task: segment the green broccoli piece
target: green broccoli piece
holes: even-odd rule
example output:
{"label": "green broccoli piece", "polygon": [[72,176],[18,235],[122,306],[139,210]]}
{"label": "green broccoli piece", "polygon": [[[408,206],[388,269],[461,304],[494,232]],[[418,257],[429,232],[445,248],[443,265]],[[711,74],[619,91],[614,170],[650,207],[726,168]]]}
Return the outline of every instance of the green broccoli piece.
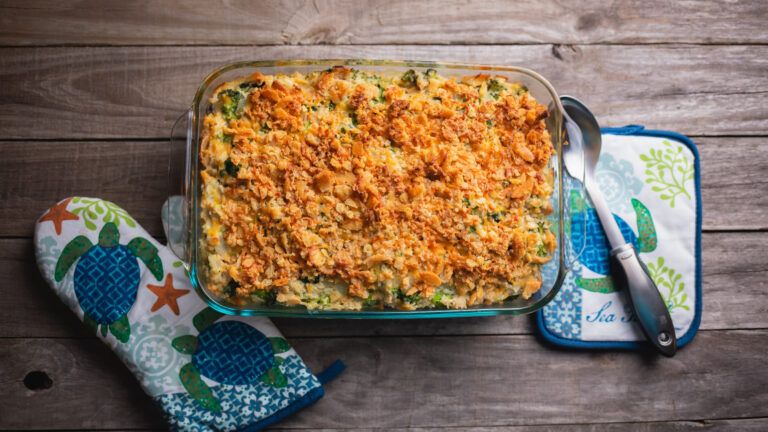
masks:
{"label": "green broccoli piece", "polygon": [[315,275],[311,276],[305,275],[306,276],[302,276],[299,280],[305,284],[309,283],[314,284],[318,283],[320,281],[321,277],[320,275]]}
{"label": "green broccoli piece", "polygon": [[397,299],[404,302],[411,304],[416,304],[420,299],[420,295],[419,293],[415,293],[411,295],[404,295],[406,294],[402,291],[403,290],[397,289],[396,294]]}
{"label": "green broccoli piece", "polygon": [[222,134],[220,137],[221,141],[222,141],[227,144],[228,144],[232,145],[234,136],[232,135],[226,134]]}
{"label": "green broccoli piece", "polygon": [[228,120],[239,118],[238,109],[243,98],[243,94],[236,90],[230,88],[219,93],[219,99],[222,103],[221,108],[222,115]]}
{"label": "green broccoli piece", "polygon": [[442,297],[443,297],[442,293],[438,292],[432,297],[431,302],[436,306],[441,304]]}
{"label": "green broccoli piece", "polygon": [[437,290],[431,299],[433,306],[437,307],[441,307],[445,306],[443,303],[444,300],[451,300],[453,297],[452,293],[443,286],[440,286]]}
{"label": "green broccoli piece", "polygon": [[487,86],[488,94],[494,98],[494,99],[498,99],[500,95],[501,91],[505,90],[505,86],[495,79],[488,80]]}
{"label": "green broccoli piece", "polygon": [[276,302],[277,292],[273,289],[271,290],[258,290],[254,293],[257,297],[264,301],[265,305],[269,306],[273,306]]}
{"label": "green broccoli piece", "polygon": [[260,88],[264,87],[265,83],[261,81],[247,81],[249,82],[244,82],[239,85],[239,88],[246,92],[247,93],[251,91],[252,89],[256,88]]}
{"label": "green broccoli piece", "polygon": [[377,84],[377,86],[379,90],[379,95],[376,101],[380,103],[384,103],[386,100],[385,94],[384,96],[385,91],[384,86],[383,88],[381,84]]}
{"label": "green broccoli piece", "polygon": [[222,288],[222,294],[226,297],[230,297],[234,295],[239,284],[236,280],[233,279],[226,285]]}
{"label": "green broccoli piece", "polygon": [[233,177],[237,177],[237,175],[240,169],[240,166],[235,164],[230,160],[232,159],[227,159],[224,165],[224,169],[225,173]]}
{"label": "green broccoli piece", "polygon": [[402,75],[401,80],[401,85],[404,87],[408,87],[408,88],[416,86],[417,80],[416,72],[412,69],[407,71]]}

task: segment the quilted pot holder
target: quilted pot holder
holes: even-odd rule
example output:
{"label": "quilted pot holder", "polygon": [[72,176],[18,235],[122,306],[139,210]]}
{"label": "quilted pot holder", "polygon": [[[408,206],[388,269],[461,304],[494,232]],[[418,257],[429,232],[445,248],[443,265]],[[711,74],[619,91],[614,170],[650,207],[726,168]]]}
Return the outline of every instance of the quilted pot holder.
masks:
{"label": "quilted pot holder", "polygon": [[[679,348],[692,340],[698,329],[701,317],[701,209],[699,156],[694,143],[686,137],[675,132],[646,130],[641,126],[632,125],[621,128],[602,128],[603,145],[595,176],[627,242],[632,242],[646,264],[666,303],[675,327]],[[546,340],[559,346],[585,348],[615,348],[636,349],[645,345],[645,339],[624,292],[617,292],[609,275],[609,245],[591,203],[580,196],[568,196],[567,208],[571,215],[570,239],[581,253],[578,257],[571,256],[571,269],[559,293],[550,303],[537,313],[537,326]]]}

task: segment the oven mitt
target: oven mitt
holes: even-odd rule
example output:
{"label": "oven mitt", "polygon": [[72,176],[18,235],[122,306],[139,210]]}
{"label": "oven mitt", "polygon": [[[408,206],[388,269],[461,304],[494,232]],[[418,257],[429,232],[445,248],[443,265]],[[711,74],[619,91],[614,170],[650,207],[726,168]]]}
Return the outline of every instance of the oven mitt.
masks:
{"label": "oven mitt", "polygon": [[224,316],[208,307],[192,287],[182,264],[170,250],[156,241],[122,209],[113,203],[93,198],[73,197],[65,199],[48,210],[37,222],[34,241],[38,266],[46,281],[92,332],[111,348],[134,374],[143,388],[163,409],[170,429],[190,431],[259,430],[318,400],[324,393],[322,383],[332,378],[344,368],[339,361],[317,376],[312,373],[268,318]]}
{"label": "oven mitt", "polygon": [[[690,139],[674,132],[645,130],[642,126],[633,125],[620,128],[603,128],[602,133],[602,151],[594,175],[626,240],[635,246],[665,300],[675,327],[679,347],[686,345],[697,332],[701,317],[701,207],[698,151]],[[647,343],[631,308],[625,292],[617,292],[610,277],[609,246],[598,217],[590,202],[572,193],[566,202],[566,210],[571,215],[568,236],[574,246],[571,250],[582,251],[578,257],[570,256],[571,268],[559,292],[552,301],[537,313],[537,327],[546,340],[561,346],[592,349],[609,348],[638,349]]]}

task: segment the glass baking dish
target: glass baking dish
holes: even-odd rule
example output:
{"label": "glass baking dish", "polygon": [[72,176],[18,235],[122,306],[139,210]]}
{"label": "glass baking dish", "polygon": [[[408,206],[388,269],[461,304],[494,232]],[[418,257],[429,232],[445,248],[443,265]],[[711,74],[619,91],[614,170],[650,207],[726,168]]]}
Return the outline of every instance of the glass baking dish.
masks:
{"label": "glass baking dish", "polygon": [[[316,318],[432,318],[528,314],[541,308],[557,294],[568,270],[567,256],[574,256],[568,233],[567,197],[573,192],[583,195],[581,182],[567,180],[568,175],[563,168],[562,147],[567,144],[563,127],[563,110],[558,96],[552,85],[536,72],[520,67],[451,64],[419,61],[339,60],[291,60],[287,61],[257,61],[232,63],[219,68],[206,77],[199,87],[190,108],[173,126],[169,159],[169,175],[172,193],[163,210],[163,219],[169,245],[186,266],[193,286],[212,308],[224,314]],[[338,65],[342,65],[380,74],[401,74],[411,69],[423,71],[430,68],[445,76],[475,75],[480,73],[505,76],[509,82],[523,83],[538,102],[548,107],[549,113],[546,124],[556,151],[550,162],[550,169],[554,172],[555,186],[551,199],[553,210],[550,218],[557,243],[553,259],[542,267],[542,285],[540,290],[527,300],[519,296],[500,304],[475,306],[464,309],[427,309],[408,311],[389,309],[376,309],[355,311],[339,310],[309,310],[301,306],[266,306],[256,303],[236,304],[217,297],[206,289],[206,282],[200,269],[203,264],[198,247],[201,236],[200,211],[199,150],[203,119],[210,104],[209,99],[220,84],[258,71],[266,75],[297,72],[306,73],[326,69]]]}

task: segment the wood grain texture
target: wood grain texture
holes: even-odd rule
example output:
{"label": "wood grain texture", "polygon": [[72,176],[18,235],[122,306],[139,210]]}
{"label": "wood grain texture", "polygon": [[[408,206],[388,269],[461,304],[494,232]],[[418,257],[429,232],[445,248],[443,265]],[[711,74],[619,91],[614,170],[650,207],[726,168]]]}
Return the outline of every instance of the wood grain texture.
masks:
{"label": "wood grain texture", "polygon": [[[574,432],[656,432],[660,431],[675,432],[685,432],[689,431],[702,432],[723,432],[727,431],[764,432],[768,427],[768,418],[750,419],[712,420],[626,423],[586,424],[511,426],[451,427],[379,428],[368,428],[354,429],[358,432],[377,432],[381,431],[396,432],[443,432],[447,430],[451,432],[557,432],[565,431]],[[351,430],[342,428],[334,429],[312,429],[316,432],[340,432]],[[269,429],[275,432],[297,430],[280,427],[276,429]]]}
{"label": "wood grain texture", "polygon": [[[374,427],[354,428],[358,432],[442,432],[447,430],[453,432],[565,432],[655,432],[659,431],[676,432],[724,432],[728,431],[763,432],[768,428],[768,419],[764,418],[748,419],[712,420],[652,422],[628,423],[624,422],[599,424],[593,423],[583,424],[551,425],[511,426],[455,427],[445,428],[421,427],[407,428],[378,428]],[[350,428],[310,428],[315,432],[349,432]],[[166,429],[139,429],[121,430],[111,430],[107,432],[156,432],[162,431]],[[267,429],[273,432],[282,432],[300,430],[295,428],[285,428],[280,425],[278,427]],[[103,430],[93,430],[93,432],[100,432]]]}
{"label": "wood grain texture", "polygon": [[[112,201],[125,208],[152,235],[163,237],[159,215],[160,207],[171,191],[167,175],[169,160],[167,142],[158,141],[154,142],[0,142],[3,155],[0,162],[0,236],[31,236],[35,220],[49,207],[59,200],[74,195],[98,197]],[[768,141],[762,138],[742,138],[719,137],[715,138],[695,138],[702,161],[702,192],[704,207],[704,230],[768,229],[768,162]],[[734,217],[734,203],[738,203],[738,217]]]}
{"label": "wood grain texture", "polygon": [[[315,371],[339,357],[348,364],[348,370],[328,386],[325,398],[282,423],[280,427],[313,429],[328,428],[356,429],[376,425],[380,428],[509,426],[708,419],[768,416],[768,375],[763,372],[764,357],[760,347],[768,343],[768,331],[704,331],[672,360],[630,353],[600,352],[586,353],[546,349],[529,336],[412,337],[297,339],[292,343]],[[0,381],[6,384],[0,396],[0,410],[14,415],[0,415],[0,428],[150,428],[159,426],[160,419],[126,371],[96,339],[1,339],[0,344]],[[21,380],[31,370],[47,371],[55,383],[50,389],[33,392],[24,387]]]}
{"label": "wood grain texture", "polygon": [[37,45],[88,44],[124,45],[133,44],[171,45],[344,44],[479,44],[563,43],[766,43],[768,39],[765,29],[768,7],[760,0],[729,2],[726,6],[717,1],[677,2],[650,2],[639,0],[623,0],[608,2],[573,1],[569,2],[528,0],[512,2],[499,1],[437,1],[381,0],[366,2],[351,0],[315,1],[280,0],[254,3],[245,1],[212,1],[121,2],[107,6],[97,1],[75,1],[71,2],[15,0],[3,2],[0,12],[0,45]]}
{"label": "wood grain texture", "polygon": [[32,236],[35,222],[45,210],[63,198],[75,195],[100,198],[115,202],[125,209],[155,236],[162,236],[162,228],[160,220],[160,208],[170,194],[168,174],[169,153],[168,142],[0,142],[3,155],[0,159],[0,219],[4,220],[0,227],[0,236]]}
{"label": "wood grain texture", "polygon": [[[165,137],[204,76],[218,66],[236,60],[307,58],[406,58],[489,64],[526,65],[548,76],[560,93],[583,98],[606,126],[638,123],[693,135],[701,153],[705,231],[704,238],[704,310],[701,334],[672,360],[644,354],[555,350],[534,337],[529,317],[407,321],[274,320],[314,369],[341,357],[350,366],[318,404],[280,424],[280,430],[463,431],[768,431],[768,377],[764,367],[768,328],[768,131],[768,3],[760,0],[653,2],[641,0],[586,1],[414,0],[271,0],[257,3],[240,0],[139,1],[131,2],[0,0],[0,316],[0,430],[165,430],[159,412],[108,348],[92,337],[43,282],[34,263],[30,236],[35,218],[56,200],[72,194],[99,196],[119,203],[155,236],[161,234],[157,210],[167,194]],[[31,391],[22,384],[25,374],[35,370],[47,372],[54,381],[51,389]]]}
{"label": "wood grain texture", "polygon": [[[162,416],[149,397],[145,395],[130,371],[122,365],[108,347],[93,339],[78,340],[62,339],[2,339],[0,343],[0,379],[4,388],[0,395],[4,403],[0,407],[0,429],[74,429],[155,428],[163,426]],[[26,388],[23,379],[31,371],[45,372],[53,382],[53,386],[48,389],[34,391]]]}
{"label": "wood grain texture", "polygon": [[305,58],[354,58],[427,59],[454,62],[529,66],[549,78],[560,93],[578,95],[594,110],[602,124],[615,126],[641,122],[649,127],[673,130],[694,135],[764,135],[768,129],[768,106],[764,103],[768,88],[768,46],[711,46],[689,45],[639,46],[521,45],[511,46],[367,46],[182,47],[62,48],[0,48],[0,96],[0,139],[33,139],[156,138],[168,136],[173,122],[191,101],[197,87],[205,75],[221,65],[238,60]]}
{"label": "wood grain texture", "polygon": [[[704,308],[702,329],[768,329],[768,233],[708,233],[703,236],[703,276]],[[0,241],[0,311],[0,337],[89,337],[83,327],[53,293],[40,276],[35,264],[31,239],[6,239]],[[287,337],[315,337],[354,336],[457,335],[532,334],[531,317],[504,317],[420,320],[329,320],[277,319],[273,320]]]}

